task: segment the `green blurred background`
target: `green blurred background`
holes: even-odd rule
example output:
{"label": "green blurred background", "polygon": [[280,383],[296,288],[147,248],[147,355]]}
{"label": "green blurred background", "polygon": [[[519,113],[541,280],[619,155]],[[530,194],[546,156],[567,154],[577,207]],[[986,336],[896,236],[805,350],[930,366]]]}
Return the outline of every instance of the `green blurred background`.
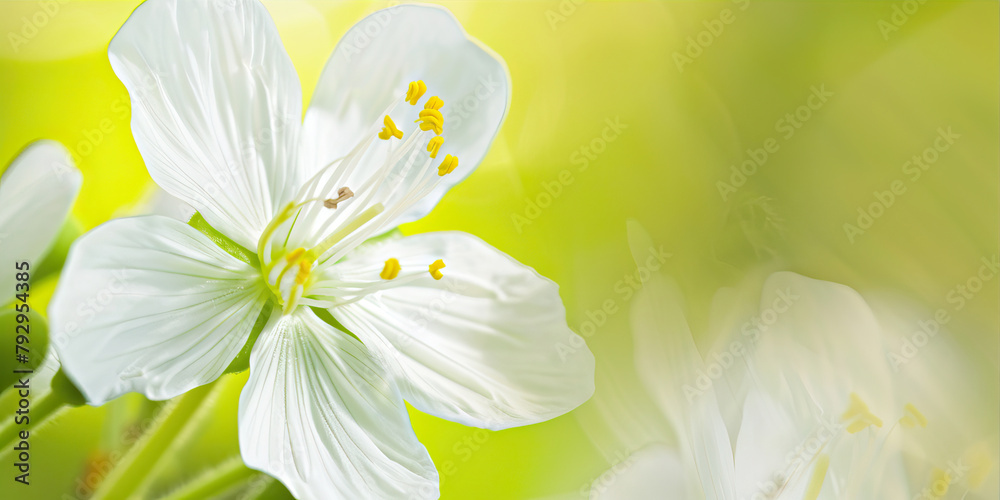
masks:
{"label": "green blurred background", "polygon": [[[471,232],[558,282],[574,330],[608,299],[619,308],[586,338],[598,361],[598,390],[593,400],[567,416],[530,427],[497,432],[475,430],[410,410],[414,426],[440,470],[443,499],[585,498],[590,482],[630,450],[617,435],[635,422],[608,422],[599,409],[639,391],[633,371],[627,301],[615,284],[635,270],[626,239],[626,219],[637,219],[671,255],[663,269],[678,281],[693,311],[704,310],[719,287],[733,286],[757,268],[784,269],[845,284],[864,292],[892,291],[930,309],[950,307],[946,294],[975,274],[981,259],[998,253],[998,84],[998,3],[994,1],[926,2],[903,13],[902,2],[798,2],[746,0],[719,2],[592,2],[555,1],[444,1],[467,30],[506,59],[513,82],[513,100],[508,118],[485,162],[426,218],[403,227],[405,233],[455,229]],[[106,53],[107,43],[138,2],[66,2],[4,1],[0,11],[0,163],[5,167],[27,143],[43,137],[60,141],[72,151],[85,178],[73,215],[86,228],[145,209],[154,189],[130,134],[128,94],[111,70]],[[161,406],[132,395],[100,408],[72,409],[33,437],[31,490],[15,484],[4,464],[0,498],[77,498],[136,438]],[[299,74],[306,105],[325,61],[341,35],[355,22],[386,2],[266,1]],[[236,403],[245,374],[221,380],[201,424],[156,468],[147,490],[150,498],[237,454]],[[986,400],[995,401],[998,370],[998,282],[990,281],[948,325],[971,362],[982,367]],[[897,180],[907,188],[860,234],[844,231]],[[959,135],[918,178],[903,164],[933,146],[941,128]],[[732,171],[767,143],[773,151],[742,179]],[[265,498],[288,495],[264,479],[250,486],[268,488]],[[54,286],[54,277],[33,298],[41,307]],[[996,423],[994,404],[977,417]],[[691,314],[696,333],[708,315]]]}

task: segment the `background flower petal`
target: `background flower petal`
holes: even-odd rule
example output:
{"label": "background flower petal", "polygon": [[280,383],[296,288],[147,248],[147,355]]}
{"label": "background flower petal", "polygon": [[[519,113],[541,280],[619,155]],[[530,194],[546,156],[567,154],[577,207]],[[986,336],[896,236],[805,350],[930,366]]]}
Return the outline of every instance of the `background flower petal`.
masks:
{"label": "background flower petal", "polygon": [[[31,144],[16,158],[0,178],[0,262],[12,267],[14,262],[27,261],[32,265],[39,264],[55,239],[75,200],[83,179],[64,147],[58,142],[43,140]],[[15,290],[15,273],[3,271],[0,275],[0,305],[13,298]]]}

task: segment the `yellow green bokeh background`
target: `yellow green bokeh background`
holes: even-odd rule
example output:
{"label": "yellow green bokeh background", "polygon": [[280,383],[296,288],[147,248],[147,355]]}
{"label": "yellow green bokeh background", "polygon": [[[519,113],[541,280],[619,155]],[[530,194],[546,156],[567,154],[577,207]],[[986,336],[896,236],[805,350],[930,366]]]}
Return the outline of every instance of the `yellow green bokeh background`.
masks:
{"label": "yellow green bokeh background", "polygon": [[[986,1],[925,2],[886,34],[885,25],[903,2],[788,2],[588,2],[584,1],[444,1],[467,30],[506,59],[513,82],[513,102],[506,122],[485,162],[426,218],[402,228],[407,233],[452,229],[472,232],[559,283],[571,327],[577,329],[607,299],[628,310],[615,284],[634,269],[626,238],[626,219],[637,219],[671,255],[664,269],[678,280],[693,309],[704,308],[719,287],[732,285],[761,264],[842,283],[863,291],[892,290],[931,309],[947,306],[946,293],[975,274],[980,259],[998,253],[998,138],[1000,57],[997,2]],[[7,2],[0,3],[0,159],[4,169],[25,145],[40,138],[59,140],[74,153],[85,180],[73,214],[85,228],[141,210],[153,187],[130,133],[127,92],[112,72],[106,54],[107,43],[138,2]],[[443,499],[585,498],[586,486],[626,452],[614,445],[615,422],[603,422],[596,407],[635,390],[630,374],[632,350],[627,313],[612,314],[587,340],[598,361],[598,391],[593,400],[569,415],[530,427],[487,433],[411,411],[413,425],[441,471]],[[152,411],[137,395],[102,408],[82,408],[69,412],[33,437],[32,487],[15,486],[4,464],[0,498],[60,498],[73,492],[95,450],[121,445],[120,419]],[[302,82],[305,105],[336,41],[355,22],[386,2],[266,1]],[[155,488],[167,489],[237,452],[235,410],[241,375],[231,377],[207,427],[159,469]],[[994,402],[998,372],[998,280],[993,280],[949,324],[956,341],[982,369]],[[852,243],[843,229],[897,179],[908,189]],[[724,201],[717,183],[731,181],[732,169],[771,137],[780,147]],[[902,170],[906,160],[932,146],[941,126],[961,135],[915,182]],[[815,85],[833,93],[787,140],[776,122],[806,103]],[[677,57],[728,8],[732,21],[679,71]],[[608,120],[626,127],[595,154]],[[46,20],[29,38],[24,25],[41,12]],[[42,303],[55,284],[52,279],[34,298]],[[996,409],[980,418],[996,422]],[[579,157],[592,154],[584,170]]]}

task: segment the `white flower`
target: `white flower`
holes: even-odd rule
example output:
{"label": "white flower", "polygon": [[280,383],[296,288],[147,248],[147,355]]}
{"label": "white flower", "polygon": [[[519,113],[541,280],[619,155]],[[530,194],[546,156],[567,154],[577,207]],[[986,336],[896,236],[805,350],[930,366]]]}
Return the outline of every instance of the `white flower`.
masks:
{"label": "white flower", "polygon": [[[65,148],[56,141],[43,140],[32,143],[20,153],[0,178],[0,263],[9,267],[0,273],[0,305],[5,304],[14,298],[16,291],[15,262],[27,261],[30,266],[39,264],[54,242],[75,200],[81,186],[82,178]],[[29,269],[30,275],[35,269]]]}
{"label": "white flower", "polygon": [[[920,397],[917,393],[934,385],[913,373],[894,373],[886,354],[886,332],[869,305],[857,292],[845,286],[780,271],[768,276],[758,294],[759,280],[750,278],[742,291],[722,290],[713,299],[709,325],[718,340],[710,356],[703,357],[694,341],[685,312],[683,296],[668,278],[653,272],[631,306],[636,366],[640,380],[677,438],[677,449],[653,443],[635,452],[615,474],[614,469],[592,485],[592,499],[623,499],[638,491],[670,491],[678,498],[703,498],[721,500],[909,499],[927,489],[936,500],[949,488],[976,489],[993,469],[995,453],[982,444],[992,439],[992,430],[959,429],[938,406],[943,400]],[[931,434],[963,442],[951,448],[968,449],[963,455],[935,454],[927,444]],[[630,243],[637,258],[652,242],[637,224],[629,223]],[[919,461],[940,463],[939,473],[907,462],[904,448],[919,450]],[[961,458],[969,464],[963,476],[944,470],[947,459]]]}
{"label": "white flower", "polygon": [[109,45],[111,65],[131,94],[133,134],[153,179],[168,193],[195,207],[211,227],[154,216],[114,220],[81,237],[74,246],[51,308],[54,335],[66,371],[93,405],[138,390],[153,399],[170,398],[219,377],[250,340],[249,378],[239,405],[240,446],[246,464],[277,477],[299,498],[437,498],[436,468],[410,427],[404,399],[421,411],[468,425],[497,429],[540,422],[565,413],[588,399],[593,390],[594,357],[586,349],[563,362],[554,346],[572,337],[556,285],[475,237],[454,231],[361,243],[428,212],[450,186],[469,174],[484,156],[507,111],[510,91],[506,68],[496,56],[467,36],[447,10],[424,6],[399,6],[370,15],[349,31],[326,66],[302,124],[299,81],[266,9],[256,1],[196,2],[149,0],[137,8]]}

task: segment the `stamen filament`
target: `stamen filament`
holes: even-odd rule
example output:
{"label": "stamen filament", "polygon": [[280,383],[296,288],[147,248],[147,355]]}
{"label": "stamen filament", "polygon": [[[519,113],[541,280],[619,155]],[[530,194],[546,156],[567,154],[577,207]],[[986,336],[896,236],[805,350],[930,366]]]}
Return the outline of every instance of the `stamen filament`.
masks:
{"label": "stamen filament", "polygon": [[823,485],[829,465],[829,455],[823,454],[817,458],[812,476],[810,478],[806,492],[803,498],[805,500],[817,500]]}
{"label": "stamen filament", "polygon": [[334,245],[379,214],[384,210],[384,206],[380,202],[363,211],[348,223],[332,234],[308,251],[309,255],[318,257],[330,250]]}
{"label": "stamen filament", "polygon": [[293,311],[298,301],[301,297],[303,292],[303,286],[295,285],[292,289],[288,302],[285,305],[282,313],[286,315]]}
{"label": "stamen filament", "polygon": [[295,202],[290,202],[283,208],[281,212],[269,222],[258,241],[257,250],[258,259],[262,265],[267,266],[264,256],[264,252],[268,243],[276,230],[282,223],[290,217],[290,213],[296,208]]}

